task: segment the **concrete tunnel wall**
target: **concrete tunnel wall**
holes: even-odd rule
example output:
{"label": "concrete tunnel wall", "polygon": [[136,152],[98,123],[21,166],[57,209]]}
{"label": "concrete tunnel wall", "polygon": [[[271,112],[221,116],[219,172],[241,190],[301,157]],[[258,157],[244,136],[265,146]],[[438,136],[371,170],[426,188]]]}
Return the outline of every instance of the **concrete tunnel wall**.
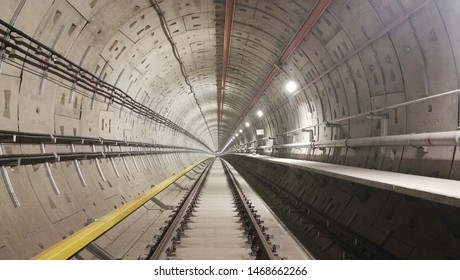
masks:
{"label": "concrete tunnel wall", "polygon": [[[168,45],[163,46],[165,54],[151,48],[157,40],[152,34],[159,31],[157,17],[148,1],[102,1],[91,10],[88,1],[3,1],[0,8],[1,18],[54,49],[106,81],[119,87],[134,98],[182,126],[199,132],[202,123],[194,118],[195,109],[185,114],[190,97],[178,94],[180,98],[165,98],[152,92],[166,92],[165,86],[176,87],[181,85],[161,82],[161,77],[167,77],[179,69],[171,69],[168,64],[175,65],[171,60],[161,60],[156,57],[172,56]],[[117,177],[109,159],[101,160],[101,168],[108,182],[102,182],[93,160],[82,161],[82,172],[88,187],[83,187],[72,162],[52,163],[52,171],[61,195],[54,194],[43,164],[23,166],[8,169],[12,183],[22,207],[15,208],[8,194],[3,179],[0,185],[1,208],[0,223],[0,258],[27,259],[83,227],[89,218],[97,218],[120,206],[146,191],[153,185],[209,155],[197,152],[193,153],[157,155],[151,160],[156,169],[136,171],[134,160],[141,164],[138,158],[127,158],[130,175],[119,157],[114,160],[121,177]],[[70,99],[70,90],[30,73],[4,63],[0,79],[2,113],[0,117],[0,129],[4,130],[90,137],[172,145],[199,149],[209,152],[205,147],[175,131],[132,113],[109,107],[101,101],[91,109],[91,98],[77,93]],[[119,31],[140,18],[146,18],[152,27],[142,42],[137,31],[127,33],[139,37],[129,39]],[[4,154],[40,153],[40,145],[2,145]],[[48,152],[62,152],[71,151],[69,146],[56,148],[50,144]],[[109,246],[115,238],[112,232],[102,244]],[[82,151],[90,151],[90,147],[76,147]],[[181,79],[175,74],[171,81]],[[153,80],[144,77],[157,77],[159,81]],[[134,217],[124,223],[134,223]],[[163,44],[166,39],[158,35]],[[146,57],[147,52],[155,54]],[[129,43],[131,48],[126,50]]]}
{"label": "concrete tunnel wall", "polygon": [[[317,1],[284,1],[244,0],[236,1],[221,135],[218,133],[217,94],[220,88],[225,1],[195,0],[191,1],[159,1],[193,88],[193,94],[185,82],[151,1],[93,0],[6,0],[1,3],[0,18],[45,44],[99,77],[123,90],[138,102],[152,109],[188,130],[213,150],[220,150],[234,133],[235,124],[288,43]],[[244,120],[251,123],[250,129],[244,129],[240,142],[255,140],[254,129],[263,127],[265,136],[280,134],[293,129],[360,113],[458,88],[459,78],[460,33],[458,29],[459,2],[446,0],[427,1],[417,0],[334,0],[291,56],[255,106]],[[115,160],[124,176],[117,178],[107,162],[101,161],[108,181],[102,183],[91,161],[82,161],[82,168],[89,187],[83,189],[73,166],[65,163],[53,164],[53,174],[64,195],[55,196],[42,164],[9,169],[13,185],[23,203],[20,208],[14,208],[4,187],[0,187],[1,208],[0,223],[0,258],[28,258],[83,226],[88,218],[100,216],[165,178],[207,155],[202,153],[158,156],[157,170],[126,173],[119,158]],[[174,145],[207,150],[203,145],[177,132],[131,113],[113,108],[101,101],[91,108],[91,100],[83,94],[71,95],[70,90],[43,78],[43,70],[34,75],[26,64],[20,69],[3,62],[0,78],[0,130],[83,136]],[[270,155],[312,160],[458,180],[458,156],[454,147],[430,147],[425,151],[412,147],[396,148],[367,148],[355,149],[339,148],[266,151]],[[458,94],[389,111],[389,135],[424,132],[449,131],[458,129]],[[356,117],[343,125],[340,132],[323,126],[316,130],[315,140],[367,137],[380,135],[379,121]],[[4,153],[39,153],[41,147],[30,145],[1,145]],[[284,84],[293,78],[303,90],[293,97],[284,91]],[[405,204],[401,201],[388,199],[375,212]],[[325,199],[339,197],[337,190],[324,188]],[[303,133],[285,142],[308,140],[308,133]],[[410,244],[410,236],[396,238],[399,243]],[[359,211],[352,204],[347,211],[365,213],[367,205]],[[266,115],[259,120],[255,110],[262,110]],[[405,219],[403,211],[396,211],[395,215]],[[388,223],[383,230],[396,230]]]}

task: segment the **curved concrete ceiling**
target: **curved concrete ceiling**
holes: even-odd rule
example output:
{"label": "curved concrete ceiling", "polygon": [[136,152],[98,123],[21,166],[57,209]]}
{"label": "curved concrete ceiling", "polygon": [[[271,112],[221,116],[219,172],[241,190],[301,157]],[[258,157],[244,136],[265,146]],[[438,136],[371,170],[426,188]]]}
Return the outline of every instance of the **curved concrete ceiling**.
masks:
{"label": "curved concrete ceiling", "polygon": [[[6,98],[0,98],[0,107],[9,113],[0,114],[0,129],[25,132],[49,133],[176,145],[214,152],[256,139],[255,129],[264,129],[264,136],[277,136],[294,129],[341,120],[340,129],[326,125],[315,128],[315,141],[380,136],[382,128],[379,120],[364,118],[377,109],[427,97],[459,88],[460,31],[459,27],[460,1],[445,0],[333,0],[282,65],[277,65],[281,56],[321,0],[237,0],[234,9],[223,103],[222,122],[219,130],[219,107],[223,67],[224,29],[226,0],[165,0],[156,2],[148,0],[3,0],[0,18],[54,50],[106,82],[119,88],[134,100],[190,132],[195,139],[157,124],[126,110],[108,106],[104,99],[92,106],[91,94],[72,94],[67,88],[46,79],[43,70],[20,62],[20,67],[4,61],[2,65],[0,87]],[[392,149],[389,161],[378,167],[371,163],[374,158],[369,149],[358,149],[346,152],[332,149],[327,156],[322,150],[312,151],[310,159],[442,178],[459,179],[456,148],[436,147],[423,152]],[[458,130],[459,125],[458,92],[418,103],[389,110],[388,135]],[[279,69],[261,95],[256,94],[274,67]],[[288,93],[284,87],[290,79],[299,84],[296,92]],[[302,158],[306,152],[301,150],[285,153],[287,157]],[[229,141],[240,128],[244,131],[228,146]],[[297,141],[307,140],[309,135],[299,134]],[[263,117],[256,116],[259,109],[264,113]],[[422,158],[430,164],[421,164]]]}
{"label": "curved concrete ceiling", "polygon": [[[441,1],[333,1],[290,56],[251,110],[244,114],[261,85],[315,5],[317,1],[236,1],[230,40],[229,60],[225,90],[222,129],[218,132],[217,101],[222,73],[222,54],[224,29],[225,1],[160,1],[158,5],[163,13],[172,42],[177,50],[191,87],[187,85],[177,60],[151,1],[42,1],[38,3],[11,0],[2,11],[2,18],[90,71],[124,91],[135,100],[188,129],[213,150],[220,150],[235,132],[243,126],[235,127],[242,120],[262,126],[273,135],[304,126],[370,111],[377,108],[458,88],[455,55],[458,51],[455,42],[457,36],[453,16],[457,4]],[[457,123],[455,95],[430,102],[432,111],[425,115],[426,108],[408,108],[409,114],[404,108],[393,114],[390,132],[422,132],[456,129]],[[351,119],[345,131],[347,137],[371,136],[374,132],[373,124]],[[301,89],[293,95],[286,92],[284,86],[289,79],[296,81]],[[330,130],[321,131],[320,138],[332,138]],[[256,118],[255,109],[266,112],[262,120]],[[246,130],[245,137],[251,139],[254,130]],[[453,110],[440,110],[447,107]]]}

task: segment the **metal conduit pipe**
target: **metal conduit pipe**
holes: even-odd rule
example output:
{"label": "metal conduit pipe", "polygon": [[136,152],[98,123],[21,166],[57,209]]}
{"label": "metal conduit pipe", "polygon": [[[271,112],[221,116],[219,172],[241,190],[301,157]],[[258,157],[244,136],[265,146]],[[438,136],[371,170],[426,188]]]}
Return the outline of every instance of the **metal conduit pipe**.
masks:
{"label": "metal conduit pipe", "polygon": [[[126,93],[114,85],[109,84],[94,75],[87,70],[74,63],[52,49],[28,35],[0,19],[0,51],[5,55],[9,62],[16,60],[28,65],[45,71],[46,75],[56,77],[72,83],[72,91],[74,92],[77,87],[82,91],[94,92],[93,99],[97,97],[103,97],[108,107],[118,105],[122,108],[126,108],[157,123],[183,134],[199,143],[210,151],[212,150],[199,138],[175,123],[152,110],[152,109],[136,101]],[[24,70],[26,66],[15,64],[11,64],[20,67]],[[1,63],[7,63],[4,58]]]}
{"label": "metal conduit pipe", "polygon": [[355,148],[362,147],[372,147],[395,146],[411,146],[415,147],[436,146],[460,146],[460,131],[450,131],[448,132],[436,132],[432,133],[410,134],[389,136],[371,137],[352,139],[338,140],[322,141],[318,143],[312,143],[312,148],[329,147],[336,147],[338,146]]}
{"label": "metal conduit pipe", "polygon": [[260,146],[256,149],[260,149],[263,150],[272,148],[274,146]]}
{"label": "metal conduit pipe", "polygon": [[328,140],[308,142],[304,142],[266,146],[261,146],[257,148],[263,150],[273,148],[301,148],[305,147],[318,148],[323,148],[346,147],[350,148],[371,147],[407,146],[419,147],[434,146],[460,146],[460,131],[448,131],[446,132],[436,132],[428,133],[397,135],[390,136],[368,137],[352,139]]}

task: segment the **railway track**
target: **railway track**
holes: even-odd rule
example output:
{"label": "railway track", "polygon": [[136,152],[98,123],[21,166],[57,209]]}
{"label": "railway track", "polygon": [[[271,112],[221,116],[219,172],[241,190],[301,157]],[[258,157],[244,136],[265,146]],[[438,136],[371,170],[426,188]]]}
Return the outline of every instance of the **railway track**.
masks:
{"label": "railway track", "polygon": [[162,259],[179,260],[190,259],[194,260],[205,259],[239,259],[243,260],[260,259],[308,259],[312,258],[285,228],[249,186],[230,165],[220,158],[216,158],[206,167],[187,194],[180,201],[163,230],[150,247],[150,251],[145,259]]}

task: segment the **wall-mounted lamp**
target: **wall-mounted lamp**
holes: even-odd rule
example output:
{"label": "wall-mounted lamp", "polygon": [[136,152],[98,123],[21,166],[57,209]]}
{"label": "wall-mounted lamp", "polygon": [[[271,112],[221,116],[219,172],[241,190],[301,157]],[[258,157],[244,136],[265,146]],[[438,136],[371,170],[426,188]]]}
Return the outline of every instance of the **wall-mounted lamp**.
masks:
{"label": "wall-mounted lamp", "polygon": [[297,83],[293,81],[289,81],[286,85],[285,87],[287,91],[287,92],[292,93],[297,89]]}

